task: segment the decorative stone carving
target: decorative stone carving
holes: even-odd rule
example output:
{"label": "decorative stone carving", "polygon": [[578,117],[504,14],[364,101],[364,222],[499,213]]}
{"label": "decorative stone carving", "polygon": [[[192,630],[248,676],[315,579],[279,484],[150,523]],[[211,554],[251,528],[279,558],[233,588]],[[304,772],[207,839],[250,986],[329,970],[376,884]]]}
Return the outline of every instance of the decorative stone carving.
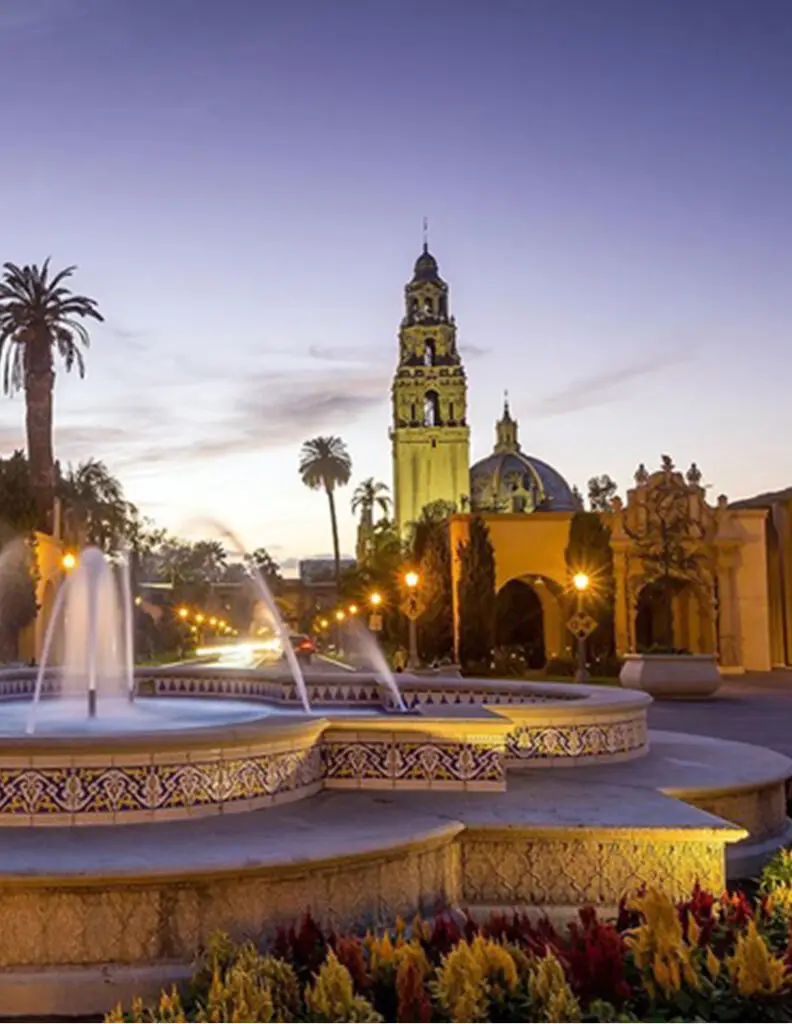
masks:
{"label": "decorative stone carving", "polygon": [[705,889],[720,891],[725,883],[722,848],[718,841],[665,841],[659,831],[647,830],[645,835],[632,835],[622,838],[604,835],[573,839],[563,835],[557,841],[533,839],[530,835],[512,837],[495,832],[488,836],[469,830],[461,838],[464,899],[469,906],[504,907],[542,905],[546,907],[615,906],[626,892],[634,892],[647,884],[658,887],[678,898],[686,897],[697,882]]}

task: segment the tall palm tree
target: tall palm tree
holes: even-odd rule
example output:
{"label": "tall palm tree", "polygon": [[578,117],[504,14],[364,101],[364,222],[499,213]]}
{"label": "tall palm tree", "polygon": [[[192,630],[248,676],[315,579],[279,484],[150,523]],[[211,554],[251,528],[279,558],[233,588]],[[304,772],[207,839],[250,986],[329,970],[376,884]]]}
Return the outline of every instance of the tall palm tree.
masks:
{"label": "tall palm tree", "polygon": [[379,508],[385,518],[389,514],[391,503],[388,486],[380,481],[375,481],[372,476],[360,482],[355,490],[351,504],[352,513],[356,514],[360,510],[362,524],[373,526],[375,507]]}
{"label": "tall palm tree", "polygon": [[8,394],[24,389],[26,404],[26,428],[32,487],[37,506],[39,530],[51,530],[55,487],[53,444],[53,423],[54,353],[60,357],[67,372],[76,366],[81,377],[85,374],[81,347],[88,347],[90,339],[83,320],[87,318],[104,321],[93,299],[73,293],[64,283],[77,268],[70,266],[51,276],[48,258],[42,266],[5,263],[0,281],[0,370],[3,390]]}
{"label": "tall palm tree", "polygon": [[369,477],[361,482],[355,490],[351,503],[351,510],[353,515],[360,511],[360,520],[358,528],[357,558],[359,563],[366,561],[373,549],[374,509],[379,508],[383,516],[388,517],[391,502],[386,484]]}
{"label": "tall palm tree", "polygon": [[328,499],[331,522],[335,568],[336,585],[340,585],[340,555],[337,518],[334,495],[335,488],[347,485],[351,476],[352,464],[350,456],[343,440],[335,436],[318,436],[303,443],[300,455],[299,472],[303,482],[308,487],[315,490],[324,489]]}

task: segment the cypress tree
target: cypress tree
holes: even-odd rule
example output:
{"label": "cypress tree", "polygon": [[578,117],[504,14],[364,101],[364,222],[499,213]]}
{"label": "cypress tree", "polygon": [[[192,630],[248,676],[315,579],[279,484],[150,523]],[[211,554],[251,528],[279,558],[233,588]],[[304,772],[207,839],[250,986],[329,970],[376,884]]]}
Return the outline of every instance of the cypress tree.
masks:
{"label": "cypress tree", "polygon": [[495,568],[494,551],[490,540],[488,527],[480,516],[475,516],[471,519],[468,543],[460,545],[460,577],[458,587],[459,615],[459,656],[463,668],[478,671],[489,667],[495,643]]}
{"label": "cypress tree", "polygon": [[431,525],[426,534],[420,566],[423,593],[427,606],[419,622],[419,643],[422,659],[428,663],[453,656],[453,622],[451,566],[448,521],[444,520]]}

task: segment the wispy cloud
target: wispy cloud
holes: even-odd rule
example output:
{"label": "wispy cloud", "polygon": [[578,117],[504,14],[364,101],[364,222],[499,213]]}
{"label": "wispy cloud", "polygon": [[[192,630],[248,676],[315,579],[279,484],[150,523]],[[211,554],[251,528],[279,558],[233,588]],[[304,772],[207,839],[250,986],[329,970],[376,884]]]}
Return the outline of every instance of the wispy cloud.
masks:
{"label": "wispy cloud", "polygon": [[363,348],[358,346],[324,346],[315,344],[308,347],[308,353],[309,357],[318,361],[349,363],[369,363],[373,360],[377,360],[382,358],[380,350]]}
{"label": "wispy cloud", "polygon": [[232,396],[227,413],[214,416],[209,428],[201,428],[193,424],[181,430],[171,427],[163,432],[163,443],[149,444],[130,451],[122,461],[129,467],[176,461],[218,458],[298,443],[319,431],[338,431],[387,399],[387,376],[363,371],[333,378],[324,373],[284,371],[254,375]]}
{"label": "wispy cloud", "polygon": [[585,374],[572,380],[566,387],[535,402],[524,410],[528,416],[545,417],[576,412],[617,401],[626,396],[625,386],[639,379],[654,376],[693,358],[693,353],[680,350],[665,353],[636,361],[596,373]]}
{"label": "wispy cloud", "polygon": [[489,354],[492,350],[488,348],[469,343],[464,343],[459,346],[461,355],[468,360],[477,359]]}

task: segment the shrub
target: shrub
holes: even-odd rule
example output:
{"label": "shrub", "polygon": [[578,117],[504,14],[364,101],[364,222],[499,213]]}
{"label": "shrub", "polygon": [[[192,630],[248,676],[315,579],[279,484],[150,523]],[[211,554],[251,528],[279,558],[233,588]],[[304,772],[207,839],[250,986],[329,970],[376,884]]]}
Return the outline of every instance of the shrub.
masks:
{"label": "shrub", "polygon": [[190,992],[166,991],[152,1008],[136,999],[126,1016],[119,1006],[106,1019],[112,1021],[400,1021],[657,1021],[792,1020],[792,904],[787,872],[790,859],[781,857],[763,875],[755,901],[740,892],[715,895],[696,886],[688,899],[677,903],[652,888],[622,901],[615,921],[602,920],[592,908],[584,908],[565,929],[556,929],[545,916],[532,920],[527,914],[495,914],[482,924],[445,913],[429,921],[416,916],[409,927],[398,919],[393,929],[375,934],[327,934],[308,914],[293,928],[279,931],[270,953],[249,943],[235,944],[226,935],[213,936],[197,964]]}

